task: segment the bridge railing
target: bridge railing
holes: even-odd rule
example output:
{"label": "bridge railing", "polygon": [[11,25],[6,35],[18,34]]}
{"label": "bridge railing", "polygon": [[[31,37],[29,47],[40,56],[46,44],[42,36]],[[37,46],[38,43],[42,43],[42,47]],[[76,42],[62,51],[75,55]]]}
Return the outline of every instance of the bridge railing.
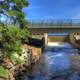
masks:
{"label": "bridge railing", "polygon": [[80,27],[80,19],[62,19],[58,20],[35,20],[30,22],[29,27],[30,28],[40,28],[38,27],[44,28],[58,26],[69,26],[74,27],[75,26]]}

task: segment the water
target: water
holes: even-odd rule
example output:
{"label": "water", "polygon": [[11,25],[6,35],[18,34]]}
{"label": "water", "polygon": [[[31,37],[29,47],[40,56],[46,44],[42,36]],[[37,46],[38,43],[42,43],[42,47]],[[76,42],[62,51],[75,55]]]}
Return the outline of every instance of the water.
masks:
{"label": "water", "polygon": [[74,72],[71,71],[71,63],[70,56],[75,55],[73,54],[77,53],[77,49],[74,49],[70,44],[66,43],[64,43],[64,46],[60,46],[60,45],[56,47],[57,46],[47,46],[44,51],[44,53],[43,53],[39,62],[33,66],[33,68],[29,75],[25,74],[24,79],[25,80],[80,80],[80,77],[78,73]]}

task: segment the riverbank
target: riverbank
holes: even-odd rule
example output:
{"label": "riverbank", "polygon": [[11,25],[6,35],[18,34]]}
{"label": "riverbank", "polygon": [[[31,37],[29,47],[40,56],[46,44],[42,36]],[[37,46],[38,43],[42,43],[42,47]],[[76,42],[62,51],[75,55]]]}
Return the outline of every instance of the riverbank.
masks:
{"label": "riverbank", "polygon": [[[21,75],[23,75],[25,71],[26,72],[27,71],[27,68],[29,70],[30,67],[31,67],[31,65],[36,63],[39,59],[41,54],[41,48],[37,48],[38,47],[30,46],[26,44],[23,44],[21,47],[22,48],[22,54],[18,56],[18,55],[15,54],[14,57],[17,57],[17,59],[18,59],[24,62],[20,64],[15,64],[14,61],[10,60],[10,59],[8,59],[8,58],[4,59],[1,65],[2,68],[4,68],[4,71],[5,71],[5,68],[8,72],[6,74],[7,74],[7,76],[5,76],[5,78],[4,77],[0,78],[0,80],[2,79],[4,79],[4,80],[21,80],[19,79]],[[1,76],[0,76],[1,77]],[[21,78],[22,78],[22,77]]]}

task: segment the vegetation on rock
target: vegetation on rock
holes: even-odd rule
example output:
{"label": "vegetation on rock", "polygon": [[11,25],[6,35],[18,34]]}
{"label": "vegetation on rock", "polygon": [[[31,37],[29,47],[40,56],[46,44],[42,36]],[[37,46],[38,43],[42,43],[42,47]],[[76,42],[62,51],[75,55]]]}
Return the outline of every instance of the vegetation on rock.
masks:
{"label": "vegetation on rock", "polygon": [[8,75],[7,71],[8,72],[3,66],[0,66],[0,77],[2,77],[6,78]]}
{"label": "vegetation on rock", "polygon": [[8,69],[10,69],[16,65],[17,65],[21,64],[25,62],[25,60],[21,59],[20,55],[21,56],[23,54],[21,46],[22,45],[25,43],[28,43],[28,39],[29,33],[27,29],[27,21],[25,19],[25,15],[23,11],[22,12],[23,8],[24,8],[28,6],[28,1],[26,0],[0,0],[0,17],[3,15],[4,18],[6,16],[7,18],[5,22],[5,19],[3,23],[0,19],[0,51],[1,49],[0,54],[2,54],[2,62],[0,64],[1,64],[0,69],[0,77],[4,77],[4,78],[8,76],[8,75],[7,71],[11,71]]}
{"label": "vegetation on rock", "polygon": [[0,26],[0,43],[2,47],[2,51],[4,55],[4,57],[9,57],[9,59],[11,55],[15,53],[19,54],[17,55],[21,54],[21,50],[20,46],[24,43],[28,42],[28,40],[29,32],[25,29],[21,29],[17,27],[9,25],[9,26],[6,27]]}

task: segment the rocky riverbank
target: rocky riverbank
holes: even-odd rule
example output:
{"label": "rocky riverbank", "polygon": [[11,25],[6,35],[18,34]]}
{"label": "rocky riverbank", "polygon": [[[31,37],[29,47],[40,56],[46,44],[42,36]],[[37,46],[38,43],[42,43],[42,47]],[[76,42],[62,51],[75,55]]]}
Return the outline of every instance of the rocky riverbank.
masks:
{"label": "rocky riverbank", "polygon": [[[41,54],[41,48],[38,48],[24,44],[21,46],[22,52],[23,53],[18,55],[15,53],[12,58],[14,57],[14,60],[7,58],[2,58],[2,54],[1,57],[2,59],[0,61],[2,60],[1,65],[0,66],[4,69],[4,73],[6,69],[7,70],[6,74],[8,75],[4,76],[6,77],[0,76],[0,80],[23,80],[22,77],[22,76],[27,70],[27,73],[30,68],[31,70],[31,65],[36,63],[39,59]],[[15,58],[16,60],[18,64],[15,63]],[[17,60],[23,61],[21,63]]]}

